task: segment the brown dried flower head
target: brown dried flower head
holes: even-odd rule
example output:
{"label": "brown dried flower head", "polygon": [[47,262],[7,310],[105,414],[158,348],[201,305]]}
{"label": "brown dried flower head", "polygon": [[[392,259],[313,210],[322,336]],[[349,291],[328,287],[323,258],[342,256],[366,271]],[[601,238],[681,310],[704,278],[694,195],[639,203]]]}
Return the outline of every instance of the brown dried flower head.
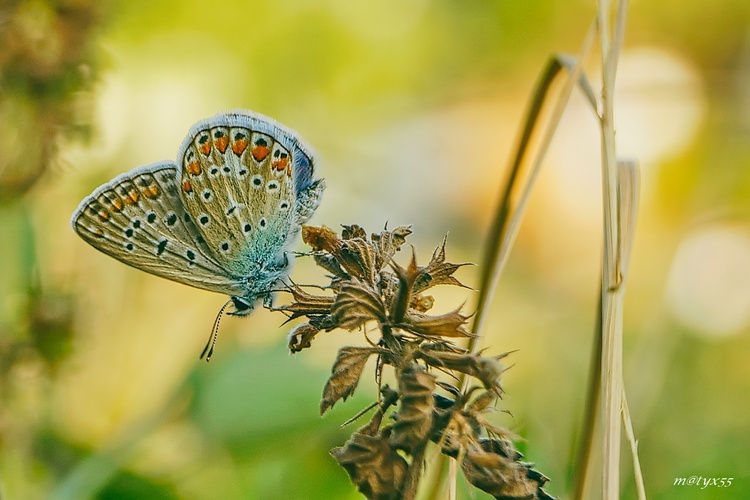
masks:
{"label": "brown dried flower head", "polygon": [[[289,350],[294,353],[310,348],[317,333],[337,329],[366,331],[367,346],[348,346],[340,350],[324,389],[320,407],[321,414],[353,394],[370,358],[376,357],[375,379],[380,384],[383,369],[388,365],[394,370],[397,387],[381,386],[381,398],[369,408],[378,408],[369,423],[354,433],[347,443],[331,452],[366,498],[391,499],[414,499],[423,468],[427,445],[436,443],[439,451],[460,461],[465,477],[471,484],[502,499],[551,499],[541,488],[548,479],[523,461],[512,444],[513,434],[491,424],[483,415],[492,410],[502,394],[500,382],[505,368],[501,361],[508,353],[492,356],[471,353],[453,342],[473,336],[466,326],[471,315],[461,314],[461,307],[444,314],[429,314],[435,299],[426,292],[436,285],[464,286],[453,274],[464,265],[446,262],[445,240],[435,249],[427,265],[419,266],[413,249],[408,263],[404,268],[393,259],[411,233],[409,225],[369,235],[358,225],[344,226],[340,235],[328,227],[303,226],[302,236],[316,263],[328,273],[329,282],[323,287],[305,287],[292,283],[288,287],[292,301],[279,309],[291,319],[304,318],[304,322],[293,328],[289,338]],[[450,383],[438,381],[437,371],[457,380],[461,374],[477,382],[464,393]]]}

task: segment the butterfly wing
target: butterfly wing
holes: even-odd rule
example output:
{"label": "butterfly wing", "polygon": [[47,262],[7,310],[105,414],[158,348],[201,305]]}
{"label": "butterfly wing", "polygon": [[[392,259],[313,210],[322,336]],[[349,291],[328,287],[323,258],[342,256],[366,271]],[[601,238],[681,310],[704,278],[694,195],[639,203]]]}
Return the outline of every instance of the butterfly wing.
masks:
{"label": "butterfly wing", "polygon": [[[261,277],[272,283],[277,277],[267,271],[285,267],[284,250],[299,231],[300,221],[297,199],[314,187],[318,197],[323,185],[313,180],[313,153],[295,133],[263,115],[245,111],[236,111],[217,115],[194,125],[180,150],[181,172],[180,195],[188,213],[192,216],[211,253],[230,273],[248,277],[249,295],[268,287],[271,283],[256,283]],[[302,214],[308,218],[314,207]]]}
{"label": "butterfly wing", "polygon": [[179,193],[179,167],[173,162],[164,161],[138,168],[124,174],[101,186],[83,200],[71,218],[71,224],[76,233],[94,247],[126,264],[155,275],[194,287],[230,295],[241,294],[240,278],[231,275],[214,257],[185,209]]}

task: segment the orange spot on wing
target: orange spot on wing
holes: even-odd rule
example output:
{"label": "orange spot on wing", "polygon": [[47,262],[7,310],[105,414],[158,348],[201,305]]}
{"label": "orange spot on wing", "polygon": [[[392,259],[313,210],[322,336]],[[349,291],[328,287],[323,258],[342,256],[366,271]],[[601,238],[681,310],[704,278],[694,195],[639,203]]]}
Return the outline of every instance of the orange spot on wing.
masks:
{"label": "orange spot on wing", "polygon": [[288,157],[284,157],[279,159],[272,162],[272,168],[273,168],[279,171],[282,171],[288,168]]}
{"label": "orange spot on wing", "polygon": [[196,161],[192,161],[187,165],[186,169],[189,174],[196,176],[200,174],[201,173],[201,169],[200,164]]}
{"label": "orange spot on wing", "polygon": [[248,145],[248,140],[246,139],[238,139],[240,140],[233,141],[231,146],[234,153],[239,156],[240,155],[244,152]]}
{"label": "orange spot on wing", "polygon": [[102,222],[106,222],[110,219],[110,215],[106,210],[102,209],[100,209],[97,213],[97,214]]}
{"label": "orange spot on wing", "polygon": [[183,190],[187,193],[188,193],[192,192],[192,187],[190,181],[186,179],[183,183],[182,186]]}
{"label": "orange spot on wing", "polygon": [[124,198],[124,202],[129,205],[132,205],[138,202],[139,197],[139,193],[134,190],[130,190]]}
{"label": "orange spot on wing", "polygon": [[123,207],[123,202],[118,198],[116,198],[112,201],[111,206],[111,210],[115,212],[119,212],[121,211]]}
{"label": "orange spot on wing", "polygon": [[143,189],[143,193],[147,198],[152,199],[156,198],[159,194],[159,189],[157,185],[151,185]]}
{"label": "orange spot on wing", "polygon": [[252,154],[254,159],[259,162],[263,161],[269,153],[269,147],[260,145],[255,145],[252,149]]}
{"label": "orange spot on wing", "polygon": [[286,175],[291,178],[292,174],[291,164],[289,163],[286,168]]}
{"label": "orange spot on wing", "polygon": [[219,151],[223,154],[226,150],[228,145],[228,138],[225,134],[223,137],[217,138],[214,139],[214,144]]}
{"label": "orange spot on wing", "polygon": [[206,156],[208,156],[211,150],[211,145],[210,141],[207,140],[207,141],[199,145],[199,151]]}

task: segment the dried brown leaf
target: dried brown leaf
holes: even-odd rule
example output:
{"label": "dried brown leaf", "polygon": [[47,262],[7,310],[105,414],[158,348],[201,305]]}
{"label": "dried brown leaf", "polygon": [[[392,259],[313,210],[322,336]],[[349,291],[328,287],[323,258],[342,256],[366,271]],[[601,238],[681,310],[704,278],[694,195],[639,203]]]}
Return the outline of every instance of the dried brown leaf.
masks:
{"label": "dried brown leaf", "polygon": [[436,377],[426,371],[420,366],[415,363],[411,363],[398,373],[398,377],[400,400],[398,413],[389,442],[393,448],[405,450],[410,453],[429,439],[433,421],[433,412],[435,403],[433,393],[436,387]]}
{"label": "dried brown leaf", "polygon": [[455,264],[445,262],[445,248],[447,237],[445,237],[441,245],[436,248],[428,265],[423,268],[421,274],[414,284],[413,289],[414,293],[419,293],[431,287],[438,285],[451,285],[469,288],[464,285],[452,275],[457,269],[470,264],[466,263]]}
{"label": "dried brown leaf", "polygon": [[353,281],[348,284],[342,286],[331,309],[331,313],[337,326],[351,331],[373,320],[383,324],[386,318],[385,307],[379,294],[367,285],[360,282]]}
{"label": "dried brown leaf", "polygon": [[481,381],[486,389],[494,391],[498,394],[500,393],[500,378],[505,369],[502,363],[499,362],[499,358],[504,357],[505,354],[494,357],[487,357],[471,354],[461,354],[443,351],[438,351],[420,348],[414,355],[420,358],[430,365],[460,372],[471,376]]}
{"label": "dried brown leaf", "polygon": [[365,240],[367,236],[366,232],[363,228],[356,224],[350,225],[342,225],[342,238],[346,240],[357,238]]}
{"label": "dried brown leaf", "polygon": [[359,491],[369,499],[388,500],[396,500],[400,498],[403,485],[409,466],[405,459],[389,446],[387,433],[374,436],[359,433],[355,433],[343,447],[335,448],[329,452],[347,472]]}
{"label": "dried brown leaf", "polygon": [[[544,500],[552,500],[554,499],[541,489],[548,480],[546,477],[531,468],[531,464],[518,461],[512,458],[514,449],[507,442],[501,445],[497,442],[483,441],[480,447],[471,447],[466,450],[462,464],[464,474],[469,482],[478,488],[500,499],[507,500],[535,499]],[[485,446],[491,449],[496,449],[501,446],[502,453],[497,453],[485,450]]]}
{"label": "dried brown leaf", "polygon": [[358,383],[366,363],[369,357],[374,354],[380,352],[378,348],[348,346],[339,350],[337,357],[332,368],[332,374],[325,385],[320,406],[320,413],[323,414],[330,408],[340,399],[344,400],[352,395]]}
{"label": "dried brown leaf", "polygon": [[[333,255],[326,253],[315,253],[313,257],[317,265],[331,273],[333,277],[339,280],[346,280],[350,279],[350,275],[341,267],[337,260]],[[335,287],[333,283],[331,287]]]}
{"label": "dried brown leaf", "polygon": [[372,244],[361,238],[351,238],[343,241],[341,248],[333,254],[339,264],[347,273],[353,277],[361,279],[374,284],[376,273],[374,265],[375,261],[375,250]]}
{"label": "dried brown leaf", "polygon": [[314,326],[308,323],[303,323],[296,326],[290,333],[288,339],[288,347],[291,353],[296,353],[311,346],[311,342],[320,330]]}
{"label": "dried brown leaf", "polygon": [[286,288],[291,292],[293,301],[289,304],[281,307],[278,309],[289,314],[289,320],[302,316],[321,315],[330,314],[335,298],[331,295],[314,295],[307,292],[295,283]]}
{"label": "dried brown leaf", "polygon": [[334,230],[324,225],[322,226],[311,226],[303,225],[301,231],[303,242],[316,251],[325,251],[331,253],[335,253],[341,244],[341,241]]}
{"label": "dried brown leaf", "polygon": [[398,326],[408,331],[422,336],[441,337],[456,337],[465,338],[473,336],[465,327],[466,323],[470,316],[463,315],[459,312],[461,308],[460,307],[455,310],[445,314],[436,316],[426,315],[415,311],[409,312],[406,318]]}
{"label": "dried brown leaf", "polygon": [[385,230],[378,234],[372,233],[371,238],[376,250],[375,269],[378,271],[382,270],[391,260],[396,253],[406,241],[406,238],[412,233],[410,225],[398,227],[392,231]]}

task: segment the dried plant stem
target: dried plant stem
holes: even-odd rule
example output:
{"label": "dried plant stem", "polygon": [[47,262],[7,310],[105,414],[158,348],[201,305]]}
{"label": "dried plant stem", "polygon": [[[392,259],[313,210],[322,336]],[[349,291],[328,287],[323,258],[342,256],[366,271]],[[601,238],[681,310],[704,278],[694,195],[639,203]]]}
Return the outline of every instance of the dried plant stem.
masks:
{"label": "dried plant stem", "polygon": [[634,474],[638,496],[638,500],[646,500],[645,487],[641,470],[638,452],[638,444],[633,429],[626,397],[623,391],[622,406],[623,409],[622,414],[623,423],[627,438],[630,444],[632,457],[634,468]]}
{"label": "dried plant stem", "polygon": [[601,293],[603,353],[602,360],[603,415],[604,419],[602,485],[602,497],[606,500],[619,498],[619,482],[621,434],[620,420],[622,408],[621,404],[623,395],[622,360],[622,313],[624,294],[622,262],[622,244],[620,222],[619,174],[616,158],[614,119],[614,92],[617,68],[624,35],[627,1],[621,0],[616,14],[614,32],[610,36],[610,18],[612,10],[609,0],[598,0],[598,23],[602,60],[601,131],[603,199],[604,215],[604,244]]}

